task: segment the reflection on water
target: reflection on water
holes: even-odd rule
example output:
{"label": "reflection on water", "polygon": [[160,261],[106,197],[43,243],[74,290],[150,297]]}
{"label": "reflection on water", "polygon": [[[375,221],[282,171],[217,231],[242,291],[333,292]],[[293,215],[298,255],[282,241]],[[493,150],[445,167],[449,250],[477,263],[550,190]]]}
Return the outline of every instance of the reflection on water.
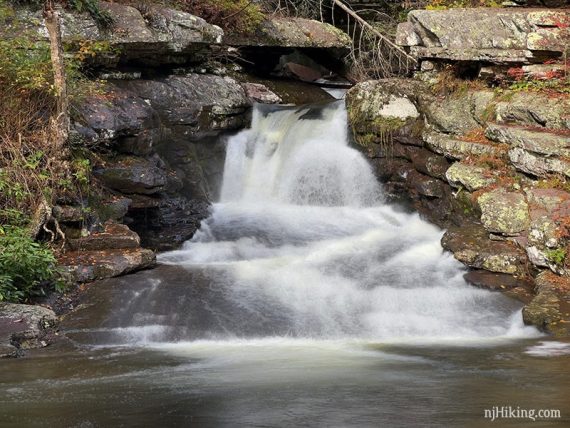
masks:
{"label": "reflection on water", "polygon": [[494,422],[493,426],[568,426],[570,420],[568,356],[535,357],[524,351],[551,342],[534,339],[496,344],[492,346],[477,344],[463,347],[430,345],[415,346],[317,341],[276,338],[245,341],[203,341],[150,345],[146,347],[76,347],[67,343],[22,360],[5,360],[0,367],[0,411],[3,427],[54,426],[138,426],[277,427],[292,426],[411,427],[485,427],[484,410],[493,406],[510,405],[525,408],[553,408],[562,410],[563,419],[554,423],[515,420]]}

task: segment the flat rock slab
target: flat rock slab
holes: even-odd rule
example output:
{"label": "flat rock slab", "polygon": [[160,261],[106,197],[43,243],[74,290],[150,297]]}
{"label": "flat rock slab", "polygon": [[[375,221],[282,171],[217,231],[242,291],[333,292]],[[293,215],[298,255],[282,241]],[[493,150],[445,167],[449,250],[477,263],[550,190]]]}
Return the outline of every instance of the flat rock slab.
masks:
{"label": "flat rock slab", "polygon": [[408,13],[408,21],[399,25],[396,37],[396,43],[409,49],[412,54],[419,58],[430,59],[444,59],[458,61],[482,61],[501,64],[506,63],[531,63],[545,57],[558,57],[565,51],[570,33],[567,26],[570,21],[570,12],[566,10],[478,8],[474,9],[415,10]]}
{"label": "flat rock slab", "polygon": [[0,303],[0,358],[5,357],[13,357],[18,356],[21,350],[47,346],[48,342],[47,336],[50,330],[56,326],[57,322],[57,318],[55,314],[52,310],[39,306],[7,303]]}
{"label": "flat rock slab", "polygon": [[140,238],[136,233],[130,230],[128,226],[121,224],[109,222],[105,224],[102,231],[93,233],[88,236],[75,239],[70,239],[68,242],[71,249],[76,250],[90,251],[97,250],[122,249],[131,249],[140,247]]}
{"label": "flat rock slab", "polygon": [[491,124],[487,128],[485,132],[486,137],[493,141],[508,144],[513,147],[518,147],[531,152],[548,156],[557,156],[570,157],[570,133],[560,132],[551,132],[547,129],[531,129],[523,127],[511,126],[495,124]]}
{"label": "flat rock slab", "polygon": [[492,272],[498,273],[515,274],[521,274],[525,271],[526,253],[512,242],[502,241],[493,241],[489,239],[489,234],[481,225],[475,224],[466,224],[461,227],[452,227],[445,233],[442,239],[442,246],[453,253],[456,259],[473,268],[486,270]]}
{"label": "flat rock slab", "polygon": [[336,49],[346,50],[350,49],[352,42],[349,36],[345,33],[332,25],[313,20],[301,18],[281,17],[270,17],[264,21],[254,34],[248,35],[231,35],[224,38],[224,43],[236,46],[261,47],[277,47]]}
{"label": "flat rock slab", "polygon": [[553,174],[560,174],[570,178],[570,162],[566,158],[546,157],[521,148],[516,147],[509,150],[508,154],[510,162],[520,171],[538,177],[544,177]]}
{"label": "flat rock slab", "polygon": [[497,123],[504,124],[517,125],[526,127],[542,128],[546,131],[550,129],[555,130],[566,130],[570,129],[570,97],[566,96],[558,97],[554,97],[548,94],[535,91],[516,91],[509,94],[508,99],[496,103],[495,109]]}
{"label": "flat rock slab", "polygon": [[495,273],[482,270],[472,270],[464,275],[464,279],[472,285],[494,291],[504,291],[511,290],[515,288],[521,287],[528,291],[532,290],[534,283],[527,279],[516,278],[511,275],[499,273]]}
{"label": "flat rock slab", "polygon": [[66,253],[59,259],[59,263],[65,271],[69,273],[74,281],[78,283],[82,283],[119,276],[139,270],[151,267],[155,264],[156,260],[155,254],[152,250],[137,248],[139,249],[118,249],[99,251],[74,251]]}
{"label": "flat rock slab", "polygon": [[438,132],[428,131],[423,134],[423,138],[429,148],[435,152],[451,159],[464,159],[471,155],[483,155],[487,154],[492,155],[496,154],[498,149],[495,145],[491,144],[461,140],[450,136],[446,134],[436,133]]}

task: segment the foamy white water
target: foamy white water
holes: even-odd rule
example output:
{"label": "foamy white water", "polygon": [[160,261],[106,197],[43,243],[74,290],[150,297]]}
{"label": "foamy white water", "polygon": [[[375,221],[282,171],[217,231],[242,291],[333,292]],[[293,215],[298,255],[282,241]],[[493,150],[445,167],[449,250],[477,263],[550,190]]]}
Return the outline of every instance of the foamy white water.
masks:
{"label": "foamy white water", "polygon": [[[259,106],[255,108],[252,127],[229,139],[221,199],[196,236],[179,250],[163,254],[159,258],[162,263],[219,270],[224,273],[226,298],[256,317],[264,317],[279,326],[277,333],[304,340],[431,341],[463,341],[535,336],[536,329],[523,326],[519,305],[501,295],[474,288],[464,283],[462,265],[440,247],[442,231],[412,214],[404,213],[382,202],[381,190],[367,161],[359,152],[349,147],[346,111],[342,102],[315,107],[282,108]],[[242,340],[245,335],[236,322],[235,328],[225,332],[228,340]],[[267,335],[266,328],[255,339]]]}

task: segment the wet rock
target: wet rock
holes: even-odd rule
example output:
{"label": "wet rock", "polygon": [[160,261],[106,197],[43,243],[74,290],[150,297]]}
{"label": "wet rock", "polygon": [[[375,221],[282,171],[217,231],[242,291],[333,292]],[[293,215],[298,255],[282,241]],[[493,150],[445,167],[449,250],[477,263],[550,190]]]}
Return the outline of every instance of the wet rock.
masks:
{"label": "wet rock", "polygon": [[59,259],[59,263],[62,269],[69,274],[71,279],[75,282],[79,283],[83,283],[122,275],[139,270],[151,267],[155,264],[155,255],[152,250],[137,248],[130,248],[126,249],[118,249],[94,251],[74,251],[66,253]]}
{"label": "wet rock", "polygon": [[242,86],[232,78],[212,75],[188,74],[183,76],[171,76],[164,78],[152,80],[141,80],[116,83],[123,89],[138,96],[158,113],[167,126],[172,127],[179,126],[183,127],[186,134],[202,132],[218,131],[242,128],[246,123],[245,114],[251,105]]}
{"label": "wet rock", "polygon": [[109,220],[121,222],[127,213],[132,200],[128,198],[120,197],[114,197],[111,199],[106,201],[102,201],[100,205],[96,207],[96,211],[101,221],[105,222]]}
{"label": "wet rock", "polygon": [[558,336],[566,336],[570,335],[570,283],[568,279],[557,276],[549,272],[542,272],[536,278],[536,296],[528,305],[523,308],[523,319],[526,324],[534,325],[546,332]]}
{"label": "wet rock", "polygon": [[530,289],[533,285],[531,281],[513,277],[512,275],[490,272],[482,270],[472,270],[464,275],[464,279],[472,285],[481,288],[497,291],[506,291],[521,287],[526,290]]}
{"label": "wet rock", "polygon": [[523,274],[525,270],[526,256],[525,252],[516,246],[514,243],[505,241],[493,241],[489,239],[488,232],[481,225],[465,223],[458,227],[451,227],[444,235],[442,239],[442,246],[453,253],[455,258],[469,266],[474,268],[487,270],[492,272],[510,274]]}
{"label": "wet rock", "polygon": [[167,179],[166,172],[154,162],[140,158],[130,157],[122,157],[116,162],[107,166],[94,169],[93,174],[108,188],[119,191],[126,194],[143,194],[150,195],[164,190],[167,183]]}
{"label": "wet rock", "polygon": [[437,153],[452,159],[463,159],[471,155],[482,155],[486,154],[495,155],[497,152],[497,147],[491,144],[486,144],[477,142],[465,141],[443,134],[431,131],[427,131],[423,133],[423,138],[429,148]]}
{"label": "wet rock", "polygon": [[51,310],[40,306],[6,303],[0,302],[0,358],[5,357],[14,357],[19,356],[22,350],[48,346],[49,340],[49,336],[52,329],[56,326],[58,321],[55,313]]}
{"label": "wet rock", "polygon": [[[149,154],[148,146],[152,147],[153,143],[146,134],[159,127],[158,115],[146,102],[135,94],[121,89],[112,84],[107,84],[103,90],[106,95],[92,95],[75,103],[74,108],[75,130],[90,143],[99,143],[119,140],[123,138],[130,138],[131,151],[136,154]],[[143,141],[139,143],[135,140],[140,136]],[[134,149],[137,144],[142,145],[141,149]]]}
{"label": "wet rock", "polygon": [[507,192],[502,189],[498,189],[493,191],[482,194],[477,200],[482,212],[481,220],[485,228],[490,232],[497,233],[508,236],[516,236],[528,229],[530,221],[528,205],[523,194],[514,192]]}
{"label": "wet rock", "polygon": [[477,166],[465,164],[460,162],[456,162],[450,166],[446,173],[446,178],[451,185],[455,187],[460,187],[462,186],[471,192],[487,187],[493,184],[497,181],[490,170]]}
{"label": "wet rock", "polygon": [[[424,59],[443,59],[457,61],[474,61],[499,64],[508,63],[531,63],[546,56],[557,57],[564,51],[568,35],[565,23],[570,22],[570,16],[567,11],[525,10],[488,8],[482,9],[414,10],[408,14],[408,22],[399,25],[396,37],[397,42],[402,46],[408,47],[412,55]],[[563,24],[559,26],[553,25],[555,21]]]}
{"label": "wet rock", "polygon": [[209,203],[205,201],[193,200],[179,197],[161,200],[147,200],[151,205],[142,200],[135,201],[129,213],[132,222],[131,227],[140,234],[144,246],[160,251],[173,250],[192,237],[199,228],[201,221],[209,215]]}
{"label": "wet rock", "polygon": [[445,180],[445,174],[450,165],[449,161],[443,156],[438,155],[426,149],[423,149],[411,152],[411,160],[416,170],[432,177]]}
{"label": "wet rock", "polygon": [[491,124],[487,128],[485,133],[488,138],[494,141],[511,145],[537,154],[541,154],[549,156],[559,156],[570,157],[570,136],[565,135],[558,133],[553,133],[542,130],[532,130],[520,127],[507,126],[495,124]]}
{"label": "wet rock", "polygon": [[561,174],[570,177],[570,162],[564,158],[553,158],[535,154],[521,148],[514,148],[509,150],[508,155],[511,162],[518,170],[537,177],[544,177],[550,174]]}
{"label": "wet rock", "polygon": [[243,83],[242,85],[244,88],[247,97],[254,102],[262,103],[267,104],[278,104],[282,102],[281,98],[264,85],[255,83]]}
{"label": "wet rock", "polygon": [[439,198],[443,197],[444,193],[443,187],[444,185],[440,180],[430,177],[420,173],[415,170],[411,170],[407,175],[406,179],[408,187],[412,188],[419,194],[426,197],[435,198]]}
{"label": "wet rock", "polygon": [[70,239],[68,243],[71,250],[82,250],[87,251],[117,249],[130,249],[140,247],[140,239],[138,235],[129,229],[126,225],[109,222],[104,225],[103,231],[93,233],[88,236],[75,239]]}

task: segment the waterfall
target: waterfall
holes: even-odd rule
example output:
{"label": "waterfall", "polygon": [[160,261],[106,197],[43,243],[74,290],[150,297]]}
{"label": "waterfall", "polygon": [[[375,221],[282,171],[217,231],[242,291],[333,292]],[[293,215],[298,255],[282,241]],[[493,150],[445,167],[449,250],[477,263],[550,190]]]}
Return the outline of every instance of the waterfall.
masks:
{"label": "waterfall", "polygon": [[464,268],[440,247],[442,230],[383,201],[381,190],[366,159],[348,145],[347,116],[343,101],[324,105],[299,107],[273,107],[258,105],[254,109],[252,126],[229,139],[221,197],[198,233],[179,250],[159,256],[161,263],[216,273],[216,287],[230,311],[208,303],[209,311],[215,315],[201,338],[288,338],[321,339],[404,340],[485,339],[503,337],[517,337],[534,334],[534,330],[523,326],[518,304],[502,295],[468,286],[463,279]]}

